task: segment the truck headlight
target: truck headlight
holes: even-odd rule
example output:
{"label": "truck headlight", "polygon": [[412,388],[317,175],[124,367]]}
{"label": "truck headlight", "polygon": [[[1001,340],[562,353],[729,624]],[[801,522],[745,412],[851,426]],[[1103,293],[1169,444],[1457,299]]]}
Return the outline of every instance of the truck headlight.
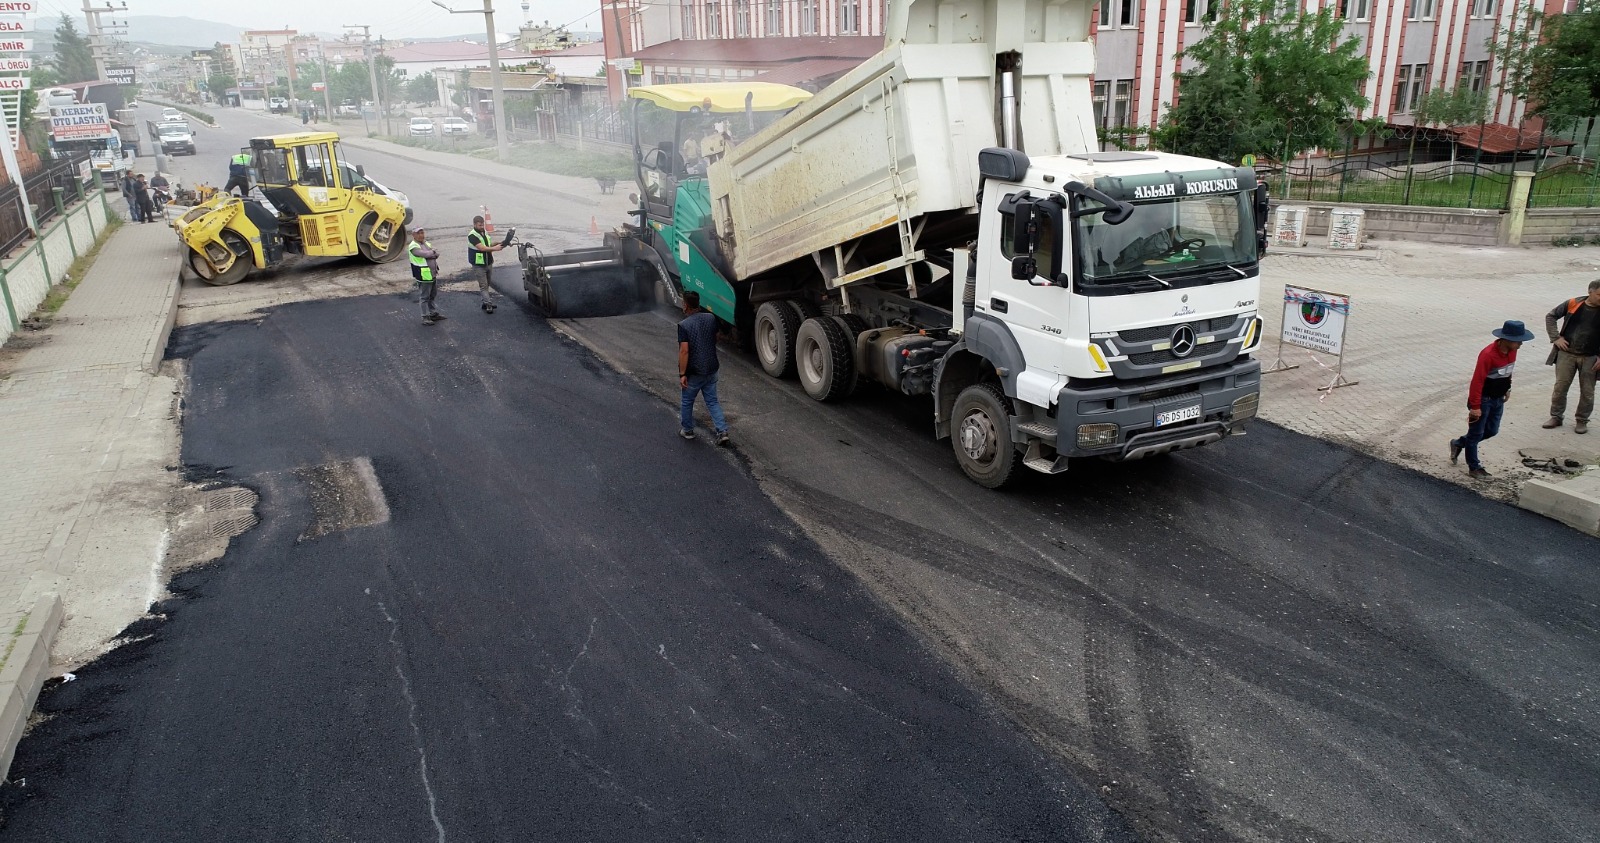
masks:
{"label": "truck headlight", "polygon": [[1077,443],[1080,448],[1096,448],[1115,444],[1119,436],[1119,425],[1112,423],[1081,424],[1077,430]]}
{"label": "truck headlight", "polygon": [[1259,404],[1259,393],[1251,393],[1232,402],[1232,421],[1239,422],[1253,418],[1257,415]]}
{"label": "truck headlight", "polygon": [[1250,350],[1258,344],[1261,338],[1262,319],[1258,318],[1252,318],[1247,327],[1243,342],[1241,346],[1241,352]]}

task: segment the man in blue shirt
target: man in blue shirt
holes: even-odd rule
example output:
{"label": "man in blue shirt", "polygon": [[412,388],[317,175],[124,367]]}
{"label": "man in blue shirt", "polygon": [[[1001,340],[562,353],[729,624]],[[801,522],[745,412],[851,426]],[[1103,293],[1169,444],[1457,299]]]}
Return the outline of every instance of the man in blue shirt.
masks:
{"label": "man in blue shirt", "polygon": [[696,394],[703,394],[713,425],[716,445],[726,445],[730,442],[726,422],[717,395],[717,377],[719,365],[716,349],[718,322],[714,315],[701,309],[698,292],[685,292],[682,299],[686,317],[678,325],[678,364],[681,391],[680,434],[686,441],[695,439],[693,410]]}

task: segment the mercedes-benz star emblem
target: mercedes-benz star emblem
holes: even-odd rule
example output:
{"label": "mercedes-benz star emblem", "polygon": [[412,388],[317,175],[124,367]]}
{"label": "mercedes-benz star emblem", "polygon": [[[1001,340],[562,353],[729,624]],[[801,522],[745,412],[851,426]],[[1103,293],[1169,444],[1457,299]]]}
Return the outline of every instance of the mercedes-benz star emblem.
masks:
{"label": "mercedes-benz star emblem", "polygon": [[1193,330],[1187,325],[1180,325],[1171,336],[1171,344],[1170,348],[1173,355],[1178,358],[1184,358],[1191,354],[1196,345],[1196,339]]}

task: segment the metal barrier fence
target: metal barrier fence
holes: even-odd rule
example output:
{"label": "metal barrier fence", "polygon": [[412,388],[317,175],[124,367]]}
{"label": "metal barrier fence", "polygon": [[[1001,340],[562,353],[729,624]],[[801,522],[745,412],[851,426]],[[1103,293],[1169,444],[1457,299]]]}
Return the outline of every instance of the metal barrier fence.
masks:
{"label": "metal barrier fence", "polygon": [[[88,159],[87,154],[73,158],[59,160],[24,178],[24,187],[34,211],[36,224],[42,225],[58,214],[53,198],[53,188],[60,187],[71,199],[77,199],[80,190],[79,175],[82,166]],[[0,187],[0,253],[8,253],[35,233],[28,226],[25,211],[17,185],[12,182]]]}
{"label": "metal barrier fence", "polygon": [[1504,209],[1508,207],[1511,182],[1508,165],[1484,165],[1466,161],[1392,165],[1348,158],[1325,166],[1291,166],[1287,168],[1267,168],[1260,171],[1275,197],[1306,202],[1333,202],[1485,209]]}
{"label": "metal barrier fence", "polygon": [[1544,169],[1536,173],[1530,190],[1529,207],[1548,208],[1571,207],[1593,208],[1600,204],[1600,168],[1594,160],[1570,161]]}

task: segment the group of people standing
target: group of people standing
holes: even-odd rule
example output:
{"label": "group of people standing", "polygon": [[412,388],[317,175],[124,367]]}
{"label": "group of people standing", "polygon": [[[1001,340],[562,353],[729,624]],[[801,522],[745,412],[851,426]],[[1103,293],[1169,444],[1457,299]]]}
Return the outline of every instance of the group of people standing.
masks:
{"label": "group of people standing", "polygon": [[[431,325],[446,318],[435,306],[439,273],[438,260],[440,256],[427,240],[425,228],[417,227],[412,230],[412,241],[407,247],[413,277],[418,287],[418,295],[423,325]],[[497,307],[491,284],[494,254],[505,248],[506,242],[496,244],[486,227],[485,217],[474,216],[472,229],[468,234],[468,263],[473,268],[479,286],[481,299],[480,307],[486,313],[493,313]]]}
{"label": "group of people standing", "polygon": [[[1579,397],[1573,413],[1573,433],[1586,435],[1594,404],[1595,385],[1600,373],[1600,280],[1590,281],[1586,294],[1560,302],[1545,315],[1545,329],[1552,346],[1545,364],[1554,366],[1556,377],[1547,421],[1541,427],[1553,430],[1564,426],[1568,396],[1574,379],[1579,383]],[[1507,320],[1501,328],[1492,332],[1495,339],[1480,352],[1469,386],[1467,434],[1450,441],[1450,459],[1453,464],[1465,452],[1471,477],[1481,478],[1490,476],[1479,460],[1478,444],[1498,434],[1520,345],[1537,337],[1522,321]]]}
{"label": "group of people standing", "polygon": [[130,219],[134,222],[145,223],[157,221],[157,207],[151,191],[167,191],[169,183],[165,176],[158,172],[147,182],[143,174],[130,173],[124,175],[120,185],[121,194],[127,202]]}
{"label": "group of people standing", "polygon": [[[685,317],[677,327],[677,369],[681,393],[680,410],[680,436],[687,441],[695,439],[693,410],[697,397],[704,399],[712,423],[713,441],[720,446],[730,445],[728,425],[717,394],[719,363],[716,347],[718,328],[717,317],[701,308],[698,294],[691,291],[683,293]],[[413,277],[417,285],[422,323],[430,326],[447,317],[436,308],[440,253],[428,242],[425,228],[412,229],[412,240],[407,247]],[[506,242],[493,243],[482,216],[475,216],[468,237],[468,262],[475,272],[481,296],[481,308],[487,313],[494,313],[495,303],[491,282],[494,253],[505,248]]]}

